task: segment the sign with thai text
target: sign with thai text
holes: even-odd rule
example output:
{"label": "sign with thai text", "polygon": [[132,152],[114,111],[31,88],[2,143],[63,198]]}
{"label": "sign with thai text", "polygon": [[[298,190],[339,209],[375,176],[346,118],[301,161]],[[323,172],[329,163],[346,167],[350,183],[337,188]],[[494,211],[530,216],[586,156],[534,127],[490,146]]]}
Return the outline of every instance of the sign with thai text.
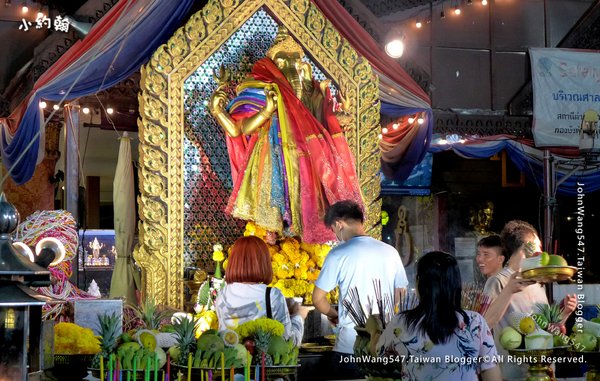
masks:
{"label": "sign with thai text", "polygon": [[579,131],[584,113],[589,109],[600,111],[600,52],[592,51],[544,48],[531,48],[530,53],[532,72],[533,98],[533,134],[536,147],[558,146],[563,147],[579,147]]}

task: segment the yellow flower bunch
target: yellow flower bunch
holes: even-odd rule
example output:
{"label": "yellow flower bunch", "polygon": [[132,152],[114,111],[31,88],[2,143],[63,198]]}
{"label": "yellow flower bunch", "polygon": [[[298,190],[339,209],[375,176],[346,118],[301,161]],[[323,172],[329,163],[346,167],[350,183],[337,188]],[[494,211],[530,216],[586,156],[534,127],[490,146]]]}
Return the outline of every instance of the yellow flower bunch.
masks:
{"label": "yellow flower bunch", "polygon": [[199,313],[196,317],[198,321],[195,331],[195,335],[196,339],[199,338],[202,333],[210,329],[218,330],[219,325],[218,322],[218,318],[215,311],[211,310],[204,310]]}
{"label": "yellow flower bunch", "polygon": [[249,221],[246,225],[244,233],[244,236],[248,236],[253,235],[258,237],[264,240],[267,234],[266,230],[260,226],[256,225],[253,221]]}
{"label": "yellow flower bunch", "polygon": [[220,262],[224,260],[225,259],[223,251],[222,252],[223,248],[222,245],[218,244],[214,244],[216,245],[213,245],[213,253],[212,257],[213,261],[217,261]]}
{"label": "yellow flower bunch", "polygon": [[268,333],[272,336],[283,336],[284,332],[284,325],[280,322],[276,320],[271,319],[264,317],[262,317],[257,319],[246,322],[239,325],[235,330],[240,338],[252,337],[260,330]]}
{"label": "yellow flower bunch", "polygon": [[98,337],[96,337],[91,329],[82,327],[72,323],[60,322],[54,326],[54,336],[55,354],[95,354],[100,352],[100,341]]}

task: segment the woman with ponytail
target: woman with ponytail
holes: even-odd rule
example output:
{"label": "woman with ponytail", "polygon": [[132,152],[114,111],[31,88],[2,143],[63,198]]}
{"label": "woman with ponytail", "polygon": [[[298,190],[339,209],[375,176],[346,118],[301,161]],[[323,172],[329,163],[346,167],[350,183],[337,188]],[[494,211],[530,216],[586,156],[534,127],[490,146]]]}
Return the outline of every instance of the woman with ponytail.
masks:
{"label": "woman with ponytail", "polygon": [[416,278],[419,303],[415,308],[396,315],[386,327],[377,344],[377,355],[394,359],[391,361],[402,361],[402,380],[424,380],[446,381],[463,380],[477,381],[479,377],[484,381],[501,381],[501,375],[497,362],[499,361],[492,334],[484,318],[478,313],[461,309],[461,297],[462,289],[460,272],[456,259],[451,255],[437,250],[426,254],[418,261]]}

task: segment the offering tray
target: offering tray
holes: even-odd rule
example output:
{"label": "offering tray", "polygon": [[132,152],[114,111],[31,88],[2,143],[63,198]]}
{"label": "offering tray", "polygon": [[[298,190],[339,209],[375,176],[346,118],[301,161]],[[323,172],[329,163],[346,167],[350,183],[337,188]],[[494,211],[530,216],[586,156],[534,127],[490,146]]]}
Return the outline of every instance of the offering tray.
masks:
{"label": "offering tray", "polygon": [[571,279],[573,275],[577,272],[577,268],[572,266],[543,266],[522,271],[522,276],[524,279],[533,280],[537,282],[544,283],[549,283],[558,281],[562,281]]}
{"label": "offering tray", "polygon": [[583,356],[583,359],[587,366],[586,381],[600,381],[600,370],[598,365],[600,364],[600,351],[577,351],[573,349],[569,350],[570,354],[574,356]]}
{"label": "offering tray", "polygon": [[318,343],[302,343],[300,347],[303,351],[308,352],[328,352],[333,350],[333,345],[322,345]]}

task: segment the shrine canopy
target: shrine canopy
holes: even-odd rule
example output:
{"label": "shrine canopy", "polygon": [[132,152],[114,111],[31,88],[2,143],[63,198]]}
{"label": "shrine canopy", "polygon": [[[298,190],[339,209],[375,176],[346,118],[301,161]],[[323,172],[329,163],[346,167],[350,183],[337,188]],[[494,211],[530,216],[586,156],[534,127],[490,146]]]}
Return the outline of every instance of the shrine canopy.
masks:
{"label": "shrine canopy", "polygon": [[[44,147],[40,142],[43,137],[44,116],[38,105],[41,100],[60,102],[94,94],[112,86],[125,79],[138,69],[172,33],[189,11],[194,0],[167,1],[153,0],[121,0],[91,29],[85,38],[75,44],[49,69],[37,80],[30,94],[8,118],[0,119],[2,127],[2,153],[4,162],[15,182],[20,185],[28,181],[33,175],[36,165],[43,159]],[[387,56],[377,43],[337,1],[321,0],[312,0],[339,31],[361,55],[368,60],[380,78],[381,114],[394,118],[413,115],[423,117],[424,123],[406,123],[381,137],[380,144],[382,159],[382,168],[386,175],[400,180],[407,178],[414,166],[422,160],[430,144],[433,122],[429,97],[396,61]]]}
{"label": "shrine canopy", "polygon": [[430,98],[426,93],[395,60],[391,58],[381,49],[379,45],[364,29],[344,8],[338,1],[324,0],[312,0],[335,27],[350,43],[357,52],[368,60],[375,72],[379,77],[379,92],[381,104],[381,114],[396,120],[394,124],[383,130],[380,141],[381,159],[382,170],[386,177],[401,182],[408,178],[414,166],[422,161],[430,145],[433,126],[433,121]]}
{"label": "shrine canopy", "polygon": [[146,62],[157,48],[169,38],[189,11],[194,0],[163,1],[159,0],[121,0],[114,5],[107,14],[96,23],[85,38],[77,42],[50,67],[35,83],[31,92],[8,118],[0,119],[2,130],[2,149],[3,161],[15,182],[20,185],[28,181],[33,175],[36,165],[44,158],[44,144],[39,144],[44,138],[44,116],[39,106],[41,100],[62,102],[93,94],[111,87],[130,76]]}

